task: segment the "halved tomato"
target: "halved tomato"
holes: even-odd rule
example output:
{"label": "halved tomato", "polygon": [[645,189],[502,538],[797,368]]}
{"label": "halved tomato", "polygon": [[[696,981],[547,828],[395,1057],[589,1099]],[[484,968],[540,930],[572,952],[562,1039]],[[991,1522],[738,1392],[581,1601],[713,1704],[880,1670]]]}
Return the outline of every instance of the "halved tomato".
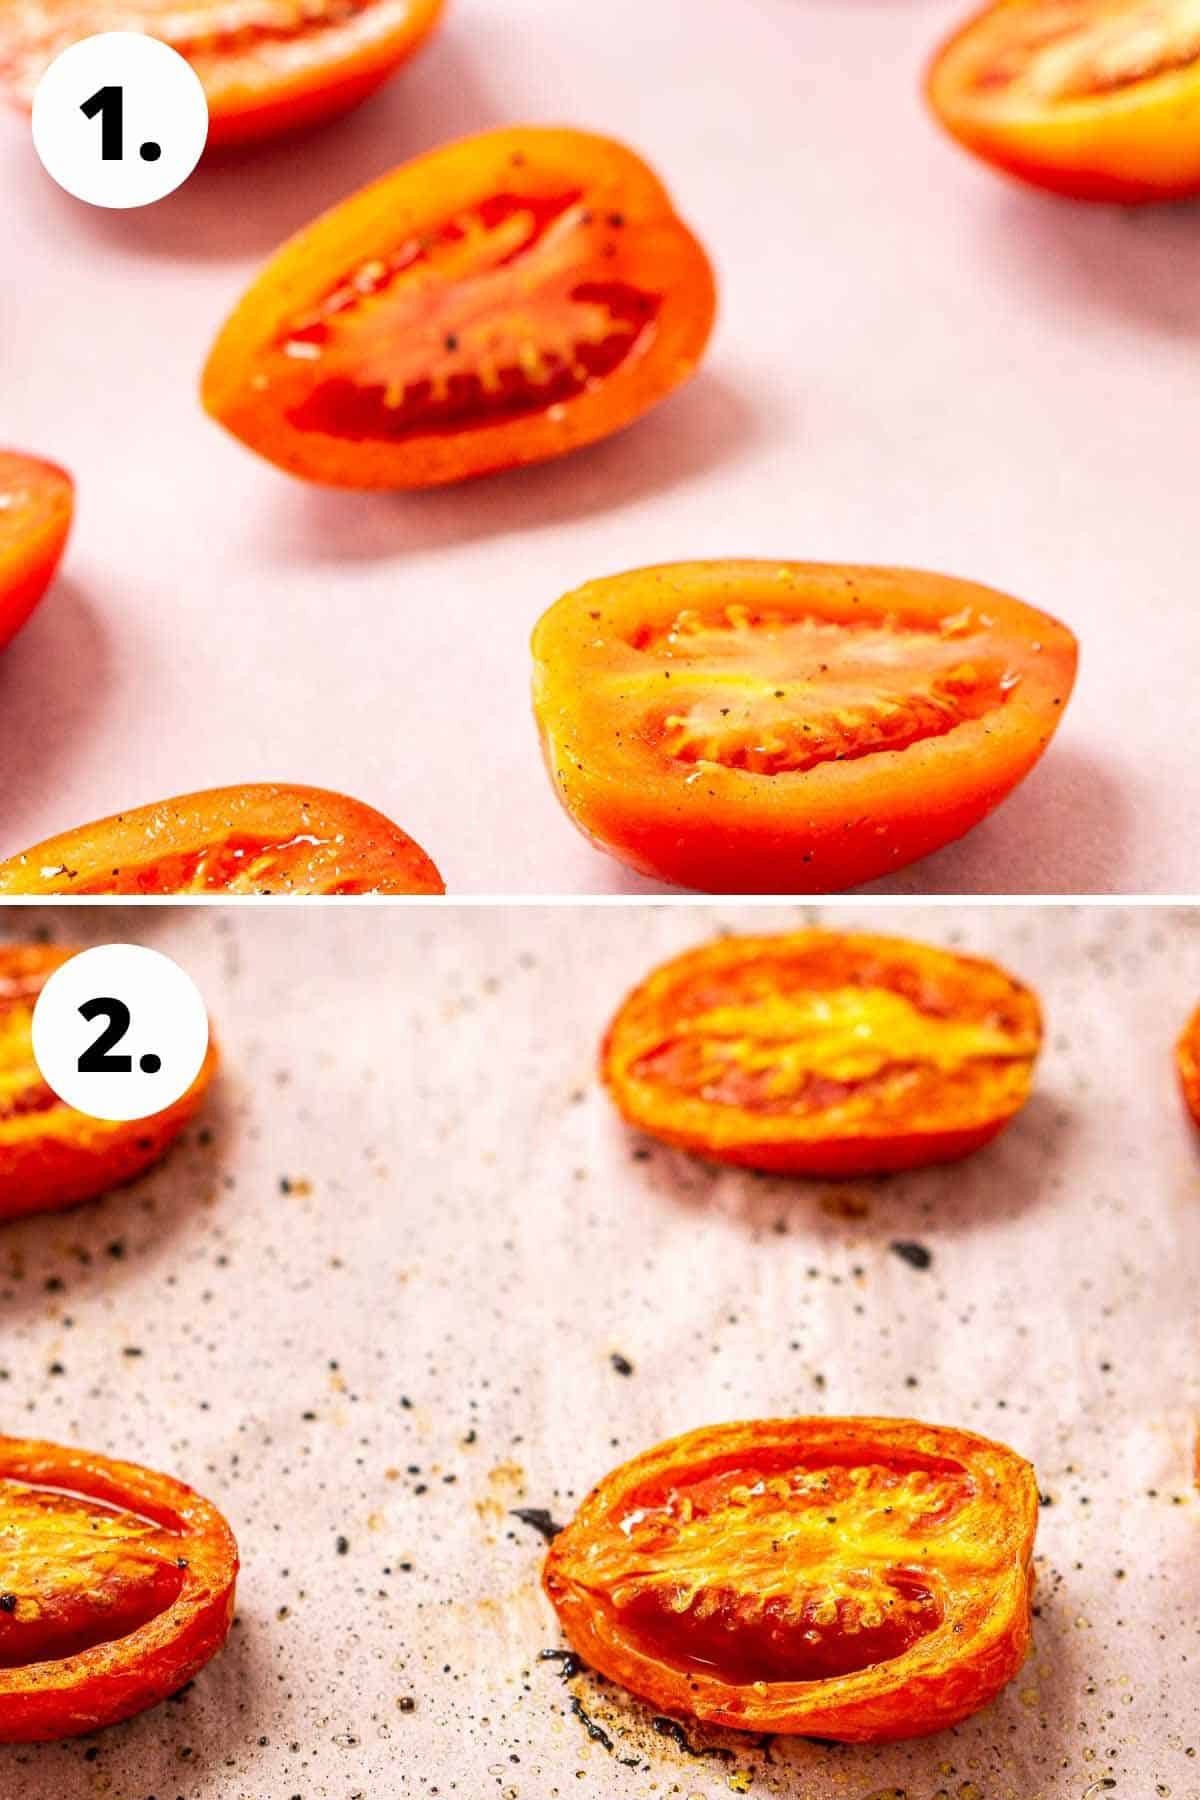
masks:
{"label": "halved tomato", "polygon": [[424,851],[390,820],[354,799],[316,788],[261,784],[199,792],[142,807],[71,830],[0,862],[0,894],[147,895],[216,892],[238,895],[443,894],[442,878]]}
{"label": "halved tomato", "polygon": [[193,1678],[224,1644],[232,1622],[239,1554],[231,1531],[219,1511],[182,1483],[125,1462],[41,1442],[0,1437],[0,1743],[45,1742],[81,1735],[131,1717],[163,1701]]}
{"label": "halved tomato", "polygon": [[1176,1046],[1176,1066],[1183,1094],[1189,1113],[1196,1124],[1200,1127],[1200,1008],[1191,1016]]}
{"label": "halved tomato", "polygon": [[255,140],[342,113],[376,90],[427,37],[438,20],[444,0],[177,0],[22,0],[0,7],[0,88],[21,106],[30,107],[40,76],[59,53],[82,38],[107,31],[143,32],[169,44],[192,64],[204,86],[210,115],[209,147]]}
{"label": "halved tomato", "polygon": [[589,1665],[664,1712],[754,1732],[809,1735],[846,1741],[890,1741],[945,1730],[981,1708],[1019,1671],[1029,1647],[1038,1495],[1032,1468],[1011,1450],[974,1434],[905,1420],[800,1418],[722,1425],[670,1439],[607,1475],[552,1544],[544,1566],[544,1585],[570,1643]]}
{"label": "halved tomato", "polygon": [[166,1111],[135,1122],[113,1122],[87,1117],[61,1101],[41,1077],[32,1047],[32,1016],[38,997],[51,974],[74,954],[73,949],[33,945],[0,945],[0,1220],[69,1207],[133,1178],[160,1159],[196,1113],[218,1065],[217,1049],[211,1037],[205,1062],[189,1090]]}
{"label": "halved tomato", "polygon": [[691,888],[728,892],[828,892],[892,872],[962,835],[994,808],[1034,766],[1054,733],[1073,685],[1077,651],[1072,633],[1047,615],[985,587],[941,576],[895,569],[730,560],[666,565],[593,582],[558,601],[540,620],[533,637],[535,711],[551,781],[570,818],[591,840],[637,871]]}
{"label": "halved tomato", "polygon": [[23,625],[47,589],[60,561],[72,521],[74,488],[70,475],[56,466],[17,452],[0,451],[0,647],[7,643]]}
{"label": "halved tomato", "polygon": [[1083,200],[1132,203],[1171,199],[1200,192],[1200,9],[1195,0],[999,0],[974,17],[951,38],[934,59],[927,78],[927,96],[934,113],[953,136],[979,157],[1034,185]]}
{"label": "halved tomato", "polygon": [[203,375],[203,400],[209,412],[247,445],[289,472],[317,482],[356,488],[421,488],[551,458],[625,427],[692,373],[710,334],[715,303],[711,266],[655,176],[632,152],[609,140],[570,130],[513,128],[473,137],[406,164],[326,214],[280,249],[222,329]]}
{"label": "halved tomato", "polygon": [[1037,996],[993,963],[894,938],[812,930],[774,937],[729,937],[691,951],[660,967],[627,998],[609,1027],[602,1050],[602,1076],[625,1120],[670,1144],[725,1163],[796,1174],[843,1176],[893,1171],[956,1160],[989,1142],[1028,1099],[1043,1031]]}

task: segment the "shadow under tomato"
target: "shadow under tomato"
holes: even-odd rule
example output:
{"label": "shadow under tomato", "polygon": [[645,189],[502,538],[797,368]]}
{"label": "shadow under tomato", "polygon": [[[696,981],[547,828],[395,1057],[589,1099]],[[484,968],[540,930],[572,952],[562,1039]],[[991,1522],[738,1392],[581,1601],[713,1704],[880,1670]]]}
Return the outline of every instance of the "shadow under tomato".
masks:
{"label": "shadow under tomato", "polygon": [[917,895],[931,893],[1096,894],[1151,891],[1153,871],[1133,869],[1128,835],[1130,808],[1118,776],[1108,765],[1073,747],[1051,744],[1041,764],[996,811],[960,839],[903,870],[859,890],[864,893]]}
{"label": "shadow under tomato", "polygon": [[[59,578],[22,631],[0,655],[0,768],[3,772],[3,801],[0,807],[0,853],[13,854],[45,835],[45,794],[70,792],[63,772],[88,756],[96,714],[106,703],[110,649],[98,612],[84,592],[69,578]],[[63,815],[61,828],[78,822]]]}
{"label": "shadow under tomato", "polygon": [[478,81],[478,58],[468,58],[452,38],[437,39],[380,90],[347,115],[264,143],[213,150],[176,192],[150,207],[125,211],[91,207],[72,199],[46,177],[47,224],[67,238],[87,232],[113,250],[192,262],[266,256],[312,219],[376,177],[448,140],[488,129],[503,117]]}
{"label": "shadow under tomato", "polygon": [[547,463],[487,476],[450,487],[416,492],[363,494],[302,484],[281,475],[279,507],[266,527],[271,544],[261,553],[295,563],[375,561],[554,527],[654,498],[707,475],[771,427],[720,374],[702,370],[690,384],[616,435]]}
{"label": "shadow under tomato", "polygon": [[752,1236],[799,1240],[815,1249],[854,1243],[876,1247],[961,1233],[975,1236],[1006,1227],[1017,1217],[1053,1201],[1076,1120],[1051,1092],[1040,1090],[997,1138],[962,1161],[891,1175],[837,1178],[777,1175],[727,1167],[663,1145],[615,1122],[613,1130],[623,1133],[636,1180],[649,1185],[664,1202],[707,1212],[713,1211]]}
{"label": "shadow under tomato", "polygon": [[[198,1254],[196,1239],[212,1239],[214,1257],[222,1252],[219,1199],[226,1189],[225,1171],[232,1163],[233,1114],[225,1080],[220,1069],[198,1115],[161,1161],[129,1183],[67,1210],[0,1223],[0,1301],[15,1365],[29,1361],[21,1355],[20,1322],[23,1316],[41,1324],[47,1315],[71,1317],[84,1308],[103,1318],[110,1303],[117,1319],[126,1313],[122,1295],[132,1285],[169,1280],[180,1234],[191,1233],[190,1255]],[[39,1368],[36,1391],[23,1396],[15,1367],[7,1392],[14,1403],[29,1400],[37,1407],[29,1428],[47,1437],[55,1438],[54,1391]],[[127,1342],[114,1325],[112,1340],[114,1368],[127,1349]],[[96,1328],[92,1328],[87,1355],[94,1362],[101,1344]],[[53,933],[61,942],[71,939],[69,918]],[[67,1332],[63,1361],[69,1366],[70,1336]]]}
{"label": "shadow under tomato", "polygon": [[992,245],[994,254],[1038,291],[1038,305],[1047,300],[1067,328],[1100,308],[1167,337],[1200,339],[1200,199],[1132,208],[1075,203],[1006,188],[999,193]]}

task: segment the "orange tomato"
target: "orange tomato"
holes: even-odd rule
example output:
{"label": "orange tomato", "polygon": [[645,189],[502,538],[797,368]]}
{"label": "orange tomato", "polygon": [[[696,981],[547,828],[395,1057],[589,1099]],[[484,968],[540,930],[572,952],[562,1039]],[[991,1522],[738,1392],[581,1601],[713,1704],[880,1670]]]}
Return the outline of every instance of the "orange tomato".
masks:
{"label": "orange tomato", "polygon": [[0,8],[0,90],[28,109],[41,75],[59,53],[82,38],[108,31],[140,31],[166,42],[190,62],[204,86],[210,115],[209,146],[260,139],[345,112],[381,85],[434,30],[444,0],[255,0],[251,6],[232,0],[60,0],[23,0]]}
{"label": "orange tomato", "polygon": [[442,894],[445,888],[437,869],[419,846],[388,819],[354,799],[316,788],[262,784],[199,792],[138,808],[61,834],[0,863],[0,894],[138,894],[142,895],[219,892],[235,895],[296,894]]}
{"label": "orange tomato", "polygon": [[969,20],[938,53],[927,76],[927,98],[940,123],[970,152],[1027,182],[1078,199],[1127,203],[1172,199],[1200,192],[1200,16],[1193,0],[1000,0]]}
{"label": "orange tomato", "polygon": [[685,954],[656,969],[626,1000],[609,1027],[602,1050],[602,1076],[623,1118],[658,1139],[720,1162],[794,1174],[844,1176],[893,1171],[956,1160],[989,1142],[1028,1099],[1043,1029],[1035,994],[992,963],[899,939],[813,930],[775,937],[728,937]]}
{"label": "orange tomato", "polygon": [[775,562],[732,561],[665,565],[592,582],[552,605],[533,633],[535,715],[554,788],[572,821],[593,841],[636,871],[690,888],[731,892],[833,892],[894,871],[962,835],[1000,803],[1038,761],[1057,726],[1074,681],[1077,644],[1065,626],[1014,599],[965,581],[909,571]]}
{"label": "orange tomato", "polygon": [[1200,1126],[1200,1008],[1191,1016],[1176,1046],[1176,1065],[1182,1091],[1189,1113],[1196,1124]]}
{"label": "orange tomato", "polygon": [[551,1543],[543,1583],[569,1641],[588,1665],[664,1712],[746,1731],[815,1736],[845,1741],[887,1741],[924,1735],[956,1725],[988,1702],[1018,1672],[1029,1649],[1038,1494],[1032,1468],[1010,1449],[971,1433],[906,1420],[803,1418],[720,1425],[673,1438],[616,1469],[591,1492],[575,1518]]}
{"label": "orange tomato", "polygon": [[62,555],[72,522],[74,489],[70,476],[59,467],[17,452],[0,451],[0,647],[7,643],[23,625],[49,586]]}
{"label": "orange tomato", "polygon": [[712,274],[705,253],[674,212],[661,183],[633,153],[612,141],[569,130],[512,127],[455,143],[401,167],[326,214],[280,249],[221,330],[203,377],[203,404],[233,435],[288,472],[316,482],[356,488],[422,488],[551,458],[627,426],[693,372],[710,332],[715,304]]}
{"label": "orange tomato", "polygon": [[81,1735],[130,1717],[159,1703],[184,1686],[222,1647],[232,1623],[238,1556],[231,1530],[217,1510],[182,1483],[131,1464],[42,1442],[0,1438],[0,1743],[46,1742]]}
{"label": "orange tomato", "polygon": [[72,950],[36,945],[0,946],[0,1222],[38,1212],[62,1209],[91,1198],[139,1174],[159,1160],[197,1112],[217,1067],[217,1049],[211,1038],[205,1063],[189,1090],[168,1109],[149,1118],[128,1123],[89,1118],[59,1100],[41,1077],[32,1049],[32,1016],[39,994],[52,973],[73,954]]}

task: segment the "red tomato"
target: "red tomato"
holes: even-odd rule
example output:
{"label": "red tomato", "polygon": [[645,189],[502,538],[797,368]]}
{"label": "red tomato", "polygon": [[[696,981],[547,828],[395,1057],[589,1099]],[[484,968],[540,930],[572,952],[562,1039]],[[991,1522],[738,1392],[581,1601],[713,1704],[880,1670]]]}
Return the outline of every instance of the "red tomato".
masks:
{"label": "red tomato", "polygon": [[204,87],[210,112],[209,146],[259,139],[344,112],[378,87],[428,37],[438,19],[444,0],[250,0],[56,0],[6,0],[0,11],[0,88],[28,109],[41,74],[60,52],[81,38],[107,31],[143,31],[167,43],[192,63]]}
{"label": "red tomato", "polygon": [[217,1067],[217,1049],[211,1038],[205,1062],[189,1090],[164,1112],[137,1121],[106,1121],[85,1116],[59,1100],[43,1079],[32,1051],[32,1015],[38,998],[49,976],[74,952],[41,945],[0,945],[0,1220],[68,1207],[135,1177],[160,1159],[197,1112]]}
{"label": "red tomato", "polygon": [[0,894],[171,894],[221,891],[230,894],[442,894],[445,887],[435,866],[416,843],[381,814],[346,796],[312,788],[263,784],[205,791],[138,808],[61,834],[0,863]]}
{"label": "red tomato", "polygon": [[74,488],[70,476],[56,466],[16,452],[0,450],[0,647],[9,641],[25,622],[51,582],[64,549],[72,520]]}
{"label": "red tomato", "polygon": [[938,119],[963,145],[983,159],[1033,185],[1084,200],[1132,203],[1178,198],[1200,192],[1200,16],[1194,0],[998,0],[968,21],[937,54],[927,78],[927,97]]}
{"label": "red tomato", "polygon": [[1044,613],[975,583],[906,570],[772,562],[731,561],[665,565],[593,582],[557,602],[540,620],[533,637],[535,712],[554,789],[573,822],[594,842],[637,871],[692,888],[728,893],[836,891],[893,872],[964,834],[1003,800],[1037,762],[1060,721],[1075,678],[1076,644],[1070,631]]}
{"label": "red tomato", "polygon": [[216,1509],[182,1483],[131,1464],[41,1442],[0,1438],[0,1743],[45,1742],[81,1735],[131,1717],[183,1688],[222,1647],[232,1622],[238,1556],[231,1530]]}
{"label": "red tomato", "polygon": [[554,1539],[545,1562],[544,1585],[568,1639],[588,1665],[664,1712],[758,1733],[797,1734],[855,1742],[906,1739],[954,1726],[986,1704],[1019,1671],[1029,1648],[1038,1493],[1032,1468],[1010,1449],[973,1434],[907,1420],[803,1418],[716,1426],[667,1441],[608,1475],[590,1494],[573,1522]]}
{"label": "red tomato", "polygon": [[607,1031],[601,1073],[620,1112],[633,1125],[665,1141],[719,1162],[796,1174],[839,1176],[888,1172],[956,1160],[988,1143],[1028,1099],[1043,1033],[1037,996],[995,964],[895,938],[814,930],[772,937],[728,937],[679,956],[653,972],[625,1001]]}
{"label": "red tomato", "polygon": [[218,337],[203,377],[203,404],[232,434],[287,471],[313,481],[355,488],[423,488],[554,457],[626,426],[693,372],[709,336],[715,307],[713,276],[706,257],[649,168],[621,145],[576,131],[515,127],[464,140],[405,165],[344,202],[286,244],[252,286]]}
{"label": "red tomato", "polygon": [[1200,1127],[1200,1008],[1189,1017],[1187,1024],[1176,1045],[1176,1067],[1184,1099],[1189,1113],[1194,1122]]}

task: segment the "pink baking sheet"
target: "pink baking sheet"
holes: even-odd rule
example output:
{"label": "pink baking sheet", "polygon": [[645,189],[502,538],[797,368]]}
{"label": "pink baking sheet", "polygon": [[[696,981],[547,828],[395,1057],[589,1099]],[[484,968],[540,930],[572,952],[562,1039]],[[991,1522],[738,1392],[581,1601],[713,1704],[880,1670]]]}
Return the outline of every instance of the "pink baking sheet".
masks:
{"label": "pink baking sheet", "polygon": [[[844,909],[818,916],[992,954],[1041,991],[1049,1029],[1033,1100],[996,1144],[959,1166],[873,1182],[806,1183],[717,1170],[627,1133],[594,1078],[597,1041],[619,997],[660,958],[730,927],[790,924],[808,913],[723,908],[207,910],[0,913],[0,934],[146,941],[178,958],[206,993],[225,1064],[204,1116],[164,1167],[102,1203],[0,1229],[0,1430],[65,1440],[170,1469],[225,1508],[244,1553],[238,1625],[229,1648],[180,1700],[81,1744],[0,1752],[1,1800],[727,1800],[1198,1800],[1200,1786],[1196,1674],[1200,1612],[1200,1512],[1192,1477],[1200,1388],[1196,1357],[1200,1159],[1175,1089],[1170,1045],[1200,989],[1198,914],[1118,909]],[[567,1685],[539,1654],[563,1641],[537,1585],[542,1543],[511,1511],[540,1506],[564,1520],[594,1479],[663,1436],[725,1419],[810,1412],[914,1415],[1002,1437],[1035,1463],[1042,1494],[1034,1657],[999,1700],[958,1730],[897,1748],[841,1748],[691,1729],[692,1756],[652,1728],[653,1711],[584,1673]],[[911,1240],[931,1253],[922,1271],[892,1249]],[[590,1741],[573,1700],[612,1743]]]}
{"label": "pink baking sheet", "polygon": [[[65,461],[80,481],[79,527],[62,577],[38,618],[0,663],[0,852],[125,806],[204,786],[271,777],[335,786],[377,805],[422,840],[458,892],[630,891],[646,886],[576,837],[551,797],[530,723],[528,633],[543,608],[581,580],[660,560],[728,555],[876,561],[930,567],[996,584],[1066,619],[1083,641],[1081,682],[1051,756],[999,817],[890,884],[905,891],[1194,891],[1200,784],[1193,747],[1200,624],[1195,578],[1196,420],[1200,413],[1200,214],[1194,206],[1132,213],[1074,207],[1019,190],[967,161],[925,118],[917,89],[925,55],[964,8],[951,0],[451,0],[443,33],[420,59],[355,116],[295,142],[206,164],[177,195],[144,212],[111,215],[67,199],[39,169],[24,119],[0,117],[0,439]],[[696,382],[627,434],[557,465],[429,495],[369,496],[314,490],[260,462],[204,418],[196,378],[217,325],[282,238],[367,179],[445,139],[509,121],[569,122],[625,137],[659,167],[719,264],[724,308],[709,359]]]}

